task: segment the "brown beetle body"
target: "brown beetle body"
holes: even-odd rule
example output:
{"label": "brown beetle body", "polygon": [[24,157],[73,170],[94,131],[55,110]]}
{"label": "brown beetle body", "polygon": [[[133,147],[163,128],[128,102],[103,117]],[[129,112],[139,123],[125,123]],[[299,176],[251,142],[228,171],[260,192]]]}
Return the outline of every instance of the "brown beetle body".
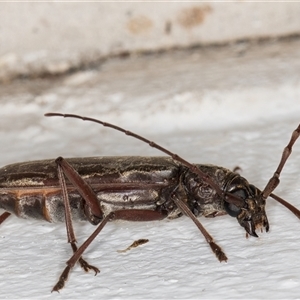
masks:
{"label": "brown beetle body", "polygon": [[[92,188],[106,216],[111,211],[130,209],[139,209],[159,212],[158,220],[166,217],[173,218],[183,215],[171,199],[171,193],[181,191],[180,197],[194,209],[194,214],[207,217],[226,214],[223,201],[210,187],[202,183],[198,190],[202,190],[202,195],[199,199],[195,208],[193,203],[191,193],[187,189],[193,189],[193,180],[187,177],[191,175],[186,167],[182,167],[179,163],[168,157],[106,157],[72,158],[67,160],[79,174]],[[0,169],[0,208],[23,218],[31,218],[45,220],[51,222],[64,222],[64,206],[57,175],[57,167],[54,159],[11,164]],[[83,207],[83,199],[73,186],[67,181],[72,216],[72,220],[87,220]],[[226,169],[210,165],[199,165],[197,166],[207,173],[224,189],[228,179],[238,175]]]}

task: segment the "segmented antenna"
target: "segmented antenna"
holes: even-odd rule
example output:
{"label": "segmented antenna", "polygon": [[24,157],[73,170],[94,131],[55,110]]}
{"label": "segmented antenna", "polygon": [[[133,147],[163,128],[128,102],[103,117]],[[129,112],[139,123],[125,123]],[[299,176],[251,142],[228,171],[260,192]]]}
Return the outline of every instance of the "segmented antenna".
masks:
{"label": "segmented antenna", "polygon": [[221,190],[221,188],[211,179],[209,175],[208,175],[203,172],[193,164],[190,163],[181,157],[174,153],[159,145],[154,142],[147,139],[137,134],[122,128],[113,124],[96,119],[82,116],[74,114],[50,113],[46,113],[45,116],[47,117],[58,116],[66,118],[75,118],[80,119],[84,121],[89,121],[97,123],[103,125],[104,127],[108,127],[116,130],[122,132],[127,135],[133,137],[146,143],[150,146],[159,150],[173,158],[175,160],[181,163],[190,169],[190,171],[197,175],[206,183],[215,190],[217,194],[227,202],[235,205],[241,208],[245,202],[243,200],[236,196]]}

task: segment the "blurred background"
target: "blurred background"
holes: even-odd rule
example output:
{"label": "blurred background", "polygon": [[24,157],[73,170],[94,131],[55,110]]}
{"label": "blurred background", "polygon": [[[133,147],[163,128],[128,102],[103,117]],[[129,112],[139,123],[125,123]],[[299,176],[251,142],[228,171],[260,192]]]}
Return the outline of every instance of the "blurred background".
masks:
{"label": "blurred background", "polygon": [[[145,130],[165,132],[176,129],[187,130],[191,128],[218,127],[217,122],[236,125],[254,119],[262,120],[284,115],[288,111],[298,112],[299,60],[300,5],[296,3],[247,3],[241,2],[224,3],[209,2],[153,3],[146,2],[76,3],[47,2],[43,3],[1,3],[0,18],[0,102],[2,114],[9,114],[10,119],[19,114],[27,117],[38,108],[91,114],[111,120],[129,121]],[[272,112],[263,110],[266,101],[272,108]],[[18,109],[9,109],[18,102]],[[40,123],[34,116],[34,123]],[[2,119],[1,123],[11,123]]]}
{"label": "blurred background", "polygon": [[[209,2],[77,2],[51,2],[0,3],[0,138],[1,165],[22,161],[47,158],[104,155],[161,155],[147,145],[94,124],[88,124],[75,120],[45,118],[43,114],[50,111],[81,114],[111,122],[148,137],[193,162],[215,164],[231,169],[240,165],[243,175],[260,188],[264,186],[277,167],[281,153],[293,129],[299,124],[300,116],[300,4],[289,2]],[[299,282],[297,253],[299,242],[294,218],[279,205],[270,201],[270,219],[277,230],[257,241],[251,239],[244,241],[244,233],[235,220],[226,216],[203,222],[226,250],[232,264],[216,265],[215,259],[192,224],[186,219],[163,223],[167,227],[160,232],[157,224],[143,225],[110,225],[110,239],[99,240],[88,254],[101,257],[96,262],[103,262],[103,253],[116,254],[118,242],[126,237],[149,238],[152,243],[147,256],[130,264],[130,257],[106,257],[105,262],[108,273],[100,279],[82,274],[80,269],[73,275],[66,296],[78,299],[90,293],[111,298],[144,298],[147,289],[147,298],[195,298],[201,296],[209,298],[239,298],[245,290],[250,298],[268,297],[298,297]],[[41,228],[39,222],[18,220],[12,217],[1,229],[2,239],[6,250],[0,269],[7,268],[0,282],[3,297],[38,297],[47,295],[70,254],[63,226],[48,224]],[[299,151],[295,150],[284,171],[278,193],[296,205],[299,198]],[[80,242],[87,238],[88,224],[77,229]],[[55,256],[49,255],[49,239],[55,241]],[[33,267],[27,259],[33,256],[37,258]],[[290,227],[280,228],[286,219]],[[194,229],[196,238],[187,235]],[[194,245],[179,246],[194,240]],[[113,270],[118,258],[119,269]],[[154,255],[158,266],[153,267]],[[122,267],[126,260],[130,266]],[[276,296],[273,287],[278,288]],[[291,252],[284,255],[287,248]]]}
{"label": "blurred background", "polygon": [[[44,158],[42,140],[50,140],[43,130],[43,125],[48,128],[53,121],[44,120],[43,113],[49,111],[68,112],[89,115],[134,128],[140,128],[140,134],[149,132],[164,134],[182,131],[207,131],[221,128],[235,128],[249,124],[262,125],[265,121],[286,120],[299,116],[300,24],[300,5],[296,3],[248,3],[243,1],[228,3],[207,2],[153,3],[148,2],[74,3],[47,2],[1,3],[0,16],[0,129],[6,137],[9,131],[13,131],[13,143],[5,143],[5,152],[10,153],[13,162],[18,155],[22,161],[31,157]],[[11,148],[17,140],[25,139],[24,150],[29,140],[37,141],[42,148],[34,147],[23,155]],[[74,148],[65,153],[70,156],[87,155]]]}

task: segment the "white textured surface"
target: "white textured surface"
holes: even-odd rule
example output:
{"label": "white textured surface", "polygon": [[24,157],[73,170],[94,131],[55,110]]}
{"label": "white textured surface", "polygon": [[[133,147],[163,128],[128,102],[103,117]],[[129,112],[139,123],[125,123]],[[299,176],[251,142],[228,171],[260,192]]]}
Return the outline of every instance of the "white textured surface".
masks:
{"label": "white textured surface", "polygon": [[[299,267],[299,221],[282,206],[270,199],[267,208],[271,229],[269,234],[262,234],[259,239],[252,238],[246,239],[243,229],[238,225],[235,219],[228,216],[200,220],[225,251],[229,259],[228,263],[219,263],[192,222],[185,217],[176,220],[144,223],[115,222],[108,225],[94,242],[84,255],[88,260],[101,268],[101,272],[96,278],[91,274],[86,274],[76,265],[65,288],[60,295],[50,293],[52,286],[57,279],[71,253],[70,247],[66,242],[66,235],[64,225],[43,223],[32,220],[23,220],[12,217],[1,226],[1,241],[0,280],[1,298],[25,298],[36,299],[49,298],[76,299],[89,298],[121,299],[214,298],[297,298],[300,286]],[[235,130],[220,128],[216,131],[190,131],[183,133],[172,132],[167,135],[154,134],[152,138],[194,162],[216,164],[231,168],[237,165],[243,169],[243,175],[250,181],[262,189],[276,168],[280,155],[299,119],[292,118],[249,125]],[[58,155],[63,147],[66,154],[71,147],[75,153],[83,134],[91,131],[96,138],[88,137],[84,146],[86,155],[127,154],[155,155],[161,154],[138,143],[131,144],[130,138],[114,135],[112,140],[109,132],[100,130],[96,125],[70,120],[47,119],[42,122],[43,126],[29,129],[24,134],[31,137],[38,136],[31,141],[26,139],[29,156],[31,147],[36,147],[40,138],[45,141],[48,137],[52,142],[41,150],[46,157]],[[298,144],[282,175],[282,182],[277,193],[299,207],[299,166],[300,152]],[[2,152],[2,160],[8,161],[5,156],[15,156],[18,162],[18,153],[25,151],[22,144],[14,135],[1,132],[1,140],[10,145],[11,153]],[[89,224],[76,224],[76,232],[79,244],[94,230]],[[117,253],[117,249],[123,249],[140,237],[149,239],[149,243],[123,254]],[[60,129],[54,141],[52,129],[63,127],[62,122],[70,128]],[[127,127],[135,129],[128,118]],[[69,134],[73,136],[71,140],[63,137]],[[266,100],[264,108],[266,111],[268,104]],[[103,142],[105,151],[100,148]],[[88,147],[90,141],[94,142]]]}
{"label": "white textured surface", "polygon": [[[8,96],[2,95],[0,117],[1,165],[21,161],[61,156],[126,155],[162,155],[158,151],[119,133],[77,120],[44,118],[43,113],[54,110],[98,117],[135,131],[161,144],[192,162],[216,164],[232,169],[236,166],[242,167],[242,174],[252,183],[262,189],[276,168],[283,149],[300,120],[298,59],[289,52],[285,52],[289,59],[250,59],[246,65],[242,59],[237,61],[212,58],[217,64],[199,64],[192,58],[190,64],[185,65],[173,58],[167,65],[162,61],[144,65],[140,62],[140,69],[135,69],[133,62],[129,60],[130,68],[121,68],[121,61],[116,64],[117,72],[110,72],[105,65],[99,74],[100,80],[96,83],[91,82],[91,74],[85,74],[88,78],[83,88],[79,82],[85,77],[76,76],[35,94],[38,84],[18,94],[13,89]],[[245,239],[245,233],[234,218],[227,216],[200,220],[229,257],[228,263],[219,263],[192,222],[186,216],[175,220],[144,223],[115,222],[108,224],[83,256],[102,270],[96,278],[91,274],[86,274],[76,265],[65,287],[60,294],[50,292],[71,254],[63,224],[51,224],[11,217],[0,227],[0,283],[1,299],[131,299],[231,299],[252,298],[299,299],[300,279],[299,269],[300,221],[278,203],[269,200],[267,209],[271,230],[257,238]],[[282,182],[275,192],[299,208],[300,183],[299,178],[300,145],[299,141],[282,174]],[[75,230],[80,245],[94,229],[91,225],[77,222]],[[139,238],[149,238],[149,243],[125,253],[117,253],[118,249],[123,249]]]}

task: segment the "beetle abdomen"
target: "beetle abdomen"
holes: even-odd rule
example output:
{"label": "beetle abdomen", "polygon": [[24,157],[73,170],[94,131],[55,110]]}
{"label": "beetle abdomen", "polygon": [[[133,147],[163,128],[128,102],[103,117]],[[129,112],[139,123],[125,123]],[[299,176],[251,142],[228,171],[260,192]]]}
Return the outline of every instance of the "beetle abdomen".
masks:
{"label": "beetle abdomen", "polygon": [[[25,190],[23,193],[22,190],[14,191],[1,191],[0,196],[0,208],[12,213],[21,218],[32,218],[41,220],[45,220],[49,222],[64,222],[64,205],[61,196],[60,191],[46,191],[42,189],[36,189],[32,191]],[[75,220],[86,220],[83,209],[82,198],[77,192],[71,192],[69,196],[72,218]]]}

